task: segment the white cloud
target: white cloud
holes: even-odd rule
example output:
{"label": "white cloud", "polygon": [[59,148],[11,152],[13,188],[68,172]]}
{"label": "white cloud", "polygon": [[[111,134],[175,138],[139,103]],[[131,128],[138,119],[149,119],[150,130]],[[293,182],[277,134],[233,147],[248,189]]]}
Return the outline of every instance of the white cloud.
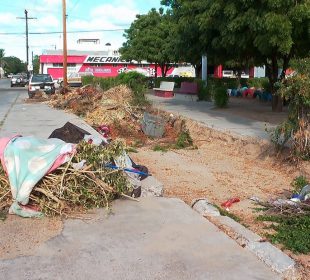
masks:
{"label": "white cloud", "polygon": [[17,22],[16,15],[15,15],[12,13],[0,13],[0,24],[3,25],[12,25]]}
{"label": "white cloud", "polygon": [[[67,14],[68,12],[67,30],[87,30],[110,29],[120,29],[127,28],[139,13],[141,1],[131,0],[114,0],[112,4],[104,4],[97,6],[92,6],[90,12],[78,13],[80,4],[87,0],[81,0],[77,6],[75,0],[67,0]],[[27,8],[30,16],[38,19],[29,21],[29,32],[62,31],[62,13],[61,15],[62,0],[42,0],[35,3],[41,3],[34,6],[33,1],[27,1],[22,9]],[[116,49],[120,47],[124,40],[123,31],[114,31],[110,32],[102,32],[80,33],[76,34],[72,33],[68,33],[67,37],[68,45],[68,49],[88,49],[88,47],[76,44],[78,39],[89,38],[100,39],[101,45],[96,49],[106,49],[105,44],[109,42],[112,46],[110,48]],[[31,59],[31,52],[34,51],[34,54],[41,54],[43,49],[54,49],[56,44],[57,49],[62,49],[62,34],[50,34],[46,35],[29,35],[29,59]],[[0,48],[4,48],[7,56],[14,55],[26,61],[25,39],[25,35],[11,36],[4,36],[0,35]],[[24,32],[24,21],[16,19],[16,15],[8,13],[0,13],[0,32],[9,32],[8,28],[1,28],[4,24],[9,23],[16,32]]]}
{"label": "white cloud", "polygon": [[129,24],[134,20],[136,15],[140,12],[132,6],[131,1],[126,2],[130,2],[128,6],[123,4],[119,5],[115,5],[107,4],[101,5],[95,8],[91,11],[91,17],[95,17],[103,18],[108,21],[114,23]]}
{"label": "white cloud", "polygon": [[46,15],[42,17],[39,17],[36,19],[29,21],[29,26],[33,29],[30,31],[37,31],[37,29],[46,27],[50,27],[55,28],[55,29],[60,27],[60,21],[56,16],[52,15]]}

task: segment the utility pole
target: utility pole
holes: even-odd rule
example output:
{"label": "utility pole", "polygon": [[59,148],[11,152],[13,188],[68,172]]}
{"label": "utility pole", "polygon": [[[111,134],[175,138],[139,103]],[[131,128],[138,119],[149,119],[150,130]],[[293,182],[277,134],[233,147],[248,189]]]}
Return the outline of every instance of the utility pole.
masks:
{"label": "utility pole", "polygon": [[28,31],[28,20],[31,19],[38,19],[34,17],[28,17],[28,12],[25,8],[24,13],[25,13],[25,17],[17,17],[17,19],[25,19],[26,25],[26,54],[27,68],[27,72],[28,74],[29,58],[29,45],[28,38],[29,40],[28,36],[29,38]]}
{"label": "utility pole", "polygon": [[66,11],[66,0],[62,0],[63,16],[63,85],[66,90],[67,86],[67,38],[66,21],[66,16],[67,18]]}

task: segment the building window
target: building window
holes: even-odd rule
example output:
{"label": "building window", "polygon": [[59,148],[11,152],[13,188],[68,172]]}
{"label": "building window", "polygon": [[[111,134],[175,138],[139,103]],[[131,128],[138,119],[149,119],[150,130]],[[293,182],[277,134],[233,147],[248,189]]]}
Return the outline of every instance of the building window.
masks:
{"label": "building window", "polygon": [[123,64],[123,67],[128,67],[128,64]]}
{"label": "building window", "polygon": [[67,67],[76,67],[76,63],[69,63],[68,62]]}
{"label": "building window", "polygon": [[115,67],[118,67],[118,64],[114,64],[111,66]]}
{"label": "building window", "polygon": [[63,64],[61,63],[53,63],[53,67],[63,67]]}

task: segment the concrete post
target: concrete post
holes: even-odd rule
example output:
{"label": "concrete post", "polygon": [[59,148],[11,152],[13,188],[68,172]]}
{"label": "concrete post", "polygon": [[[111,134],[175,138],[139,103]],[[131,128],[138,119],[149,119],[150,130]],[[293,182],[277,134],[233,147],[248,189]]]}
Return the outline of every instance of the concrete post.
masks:
{"label": "concrete post", "polygon": [[207,56],[205,55],[206,56],[202,56],[202,80],[205,81],[206,85],[207,83]]}

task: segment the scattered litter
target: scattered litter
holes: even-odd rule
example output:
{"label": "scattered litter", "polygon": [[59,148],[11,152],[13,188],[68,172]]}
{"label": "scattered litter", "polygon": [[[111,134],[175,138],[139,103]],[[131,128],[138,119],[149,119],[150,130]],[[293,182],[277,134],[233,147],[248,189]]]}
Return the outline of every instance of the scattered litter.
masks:
{"label": "scattered litter", "polygon": [[83,129],[69,122],[68,122],[62,127],[54,130],[48,138],[57,138],[62,140],[65,142],[69,143],[73,143],[77,144],[78,143],[82,140],[84,139],[85,135],[90,135],[90,133]]}
{"label": "scattered litter", "polygon": [[229,209],[232,205],[234,203],[240,202],[240,199],[238,198],[232,198],[222,203],[221,206],[227,209]]}
{"label": "scattered litter", "polygon": [[310,199],[310,185],[305,185],[307,186],[304,186],[299,194],[299,199],[302,201],[306,201]]}

